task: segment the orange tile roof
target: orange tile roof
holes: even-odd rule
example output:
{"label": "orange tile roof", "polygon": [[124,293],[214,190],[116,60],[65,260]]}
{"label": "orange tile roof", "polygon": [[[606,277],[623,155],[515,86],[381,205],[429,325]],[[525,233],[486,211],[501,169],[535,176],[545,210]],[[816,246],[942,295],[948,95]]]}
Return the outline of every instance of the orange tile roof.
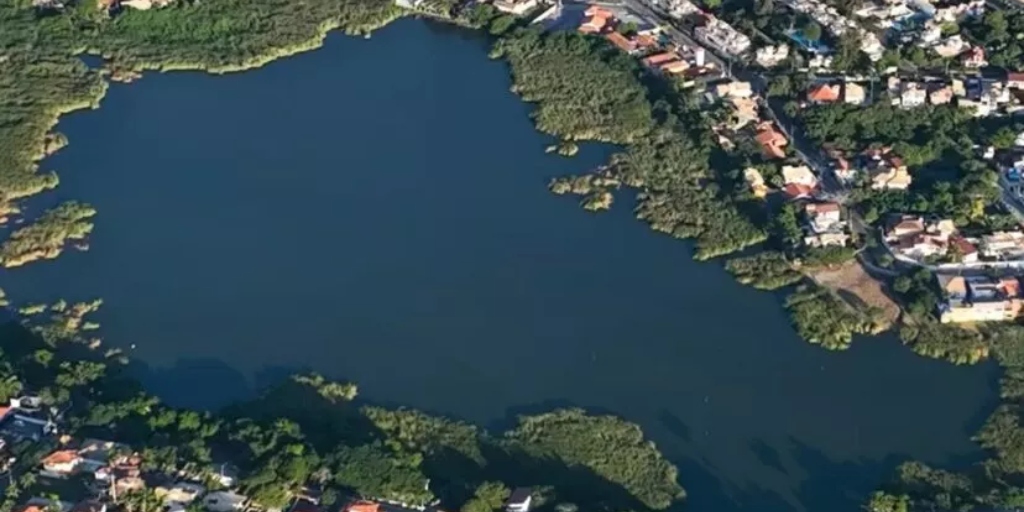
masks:
{"label": "orange tile roof", "polygon": [[778,158],[783,158],[785,154],[782,148],[788,144],[786,137],[774,129],[770,123],[765,123],[759,126],[755,140],[761,145],[763,150],[770,156]]}
{"label": "orange tile roof", "polygon": [[44,508],[38,505],[25,505],[14,509],[18,512],[45,512]]}
{"label": "orange tile roof", "polygon": [[678,59],[678,55],[673,52],[662,52],[664,53],[655,54],[647,57],[643,59],[643,63],[648,66],[656,66],[663,63]]}
{"label": "orange tile roof", "polygon": [[66,464],[78,460],[79,456],[77,452],[73,450],[58,450],[45,457],[42,461],[43,465],[60,464]]}
{"label": "orange tile roof", "polygon": [[605,36],[607,40],[621,50],[628,53],[636,50],[636,45],[631,41],[621,34],[617,32],[611,32]]}
{"label": "orange tile roof", "polygon": [[636,37],[635,43],[637,47],[644,48],[651,48],[656,47],[658,43],[657,39],[649,35],[640,35]]}
{"label": "orange tile roof", "polygon": [[690,67],[689,63],[681,60],[677,60],[669,62],[660,65],[659,69],[666,73],[678,73],[682,72],[686,70]]}
{"label": "orange tile roof", "polygon": [[594,17],[587,20],[579,27],[579,31],[583,33],[600,33],[604,29],[607,24],[607,19],[598,17]]}
{"label": "orange tile roof", "polygon": [[782,189],[784,194],[793,199],[805,197],[809,197],[814,192],[814,188],[806,185],[798,184],[787,184]]}
{"label": "orange tile roof", "polygon": [[822,84],[814,87],[808,91],[807,96],[809,100],[819,102],[831,102],[838,101],[840,94],[840,88],[838,85],[834,86],[826,84]]}
{"label": "orange tile roof", "polygon": [[840,205],[837,203],[810,203],[812,204],[807,204],[805,208],[808,213],[823,213],[836,212],[840,211]]}
{"label": "orange tile roof", "polygon": [[378,503],[367,501],[357,501],[348,505],[345,512],[379,512],[380,504]]}

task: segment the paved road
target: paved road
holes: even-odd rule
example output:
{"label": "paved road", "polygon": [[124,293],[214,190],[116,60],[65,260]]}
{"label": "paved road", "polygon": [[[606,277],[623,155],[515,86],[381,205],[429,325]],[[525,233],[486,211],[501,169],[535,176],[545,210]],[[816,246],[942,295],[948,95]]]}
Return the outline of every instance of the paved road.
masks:
{"label": "paved road", "polygon": [[729,69],[725,60],[728,56],[720,53],[715,49],[698,42],[690,35],[677,27],[677,21],[662,10],[641,0],[623,0],[622,4],[647,19],[659,21],[661,25],[672,40],[687,46],[704,48],[707,52],[706,58],[724,72]]}

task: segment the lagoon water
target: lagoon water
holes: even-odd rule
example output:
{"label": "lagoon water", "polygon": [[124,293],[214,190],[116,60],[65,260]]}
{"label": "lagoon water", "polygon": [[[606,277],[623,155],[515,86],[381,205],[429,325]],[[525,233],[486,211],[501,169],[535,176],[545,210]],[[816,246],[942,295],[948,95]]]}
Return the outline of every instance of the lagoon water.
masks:
{"label": "lagoon water", "polygon": [[507,68],[486,58],[486,42],[460,31],[405,19],[364,40],[332,35],[323,49],[276,62],[258,71],[216,77],[194,72],[147,76],[137,84],[113,86],[99,111],[70,114],[59,125],[72,144],[44,164],[60,173],[62,184],[42,202],[78,198],[100,209],[90,249],[0,274],[0,285],[17,301],[104,298],[99,320],[109,344],[136,347],[149,386],[173,404],[212,407],[247,395],[272,380],[304,367],[358,382],[364,399],[409,405],[499,427],[515,413],[571,404],[616,413],[638,423],[681,470],[690,510],[849,511],[903,459],[913,457],[939,464],[962,464],[978,456],[968,437],[994,404],[992,367],[961,368],[916,357],[891,337],[861,339],[846,353],[830,353],[799,340],[785,319],[778,297],[737,285],[716,262],[693,263],[688,244],[656,234],[631,217],[631,200],[623,194],[611,213],[592,215],[545,189],[552,176],[584,171],[604,161],[613,148],[588,145],[572,160],[543,153],[550,139],[532,130],[528,107],[510,92]]}

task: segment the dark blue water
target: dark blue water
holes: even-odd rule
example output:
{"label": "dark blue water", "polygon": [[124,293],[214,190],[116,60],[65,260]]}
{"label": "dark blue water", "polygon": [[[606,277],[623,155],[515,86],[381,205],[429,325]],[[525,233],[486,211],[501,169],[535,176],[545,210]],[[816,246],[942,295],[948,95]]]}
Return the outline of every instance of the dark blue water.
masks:
{"label": "dark blue water", "polygon": [[46,201],[77,198],[100,209],[91,249],[5,273],[0,284],[15,300],[104,298],[98,318],[111,345],[138,345],[131,354],[147,363],[146,381],[171,403],[210,407],[252,393],[255,387],[302,367],[356,381],[368,400],[412,405],[486,424],[504,421],[509,413],[572,404],[613,412],[639,423],[681,469],[691,511],[850,510],[905,457],[950,464],[976,455],[968,437],[992,405],[992,368],[960,368],[916,357],[891,338],[861,339],[848,353],[828,353],[796,338],[775,296],[739,286],[715,263],[693,263],[688,245],[654,233],[633,219],[626,195],[608,214],[592,215],[545,189],[550,177],[584,171],[604,161],[612,148],[589,146],[572,160],[543,153],[551,140],[533,130],[526,105],[510,93],[506,67],[486,58],[486,41],[451,29],[405,19],[364,40],[332,35],[323,50],[289,58],[252,72],[218,77],[195,73],[149,75],[136,84],[113,86],[99,111],[69,115],[59,126],[72,144],[44,165],[59,172],[63,183]]}

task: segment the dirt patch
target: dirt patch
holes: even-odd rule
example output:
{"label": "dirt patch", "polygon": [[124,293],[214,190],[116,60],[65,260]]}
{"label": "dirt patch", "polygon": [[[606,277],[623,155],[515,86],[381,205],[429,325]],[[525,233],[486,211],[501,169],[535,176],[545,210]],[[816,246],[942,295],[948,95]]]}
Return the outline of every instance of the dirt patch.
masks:
{"label": "dirt patch", "polygon": [[887,328],[899,318],[900,308],[885,292],[881,283],[866,273],[858,262],[853,261],[837,267],[820,269],[806,272],[818,284],[833,290],[851,305],[863,309],[870,307],[882,311],[881,318],[885,321]]}

